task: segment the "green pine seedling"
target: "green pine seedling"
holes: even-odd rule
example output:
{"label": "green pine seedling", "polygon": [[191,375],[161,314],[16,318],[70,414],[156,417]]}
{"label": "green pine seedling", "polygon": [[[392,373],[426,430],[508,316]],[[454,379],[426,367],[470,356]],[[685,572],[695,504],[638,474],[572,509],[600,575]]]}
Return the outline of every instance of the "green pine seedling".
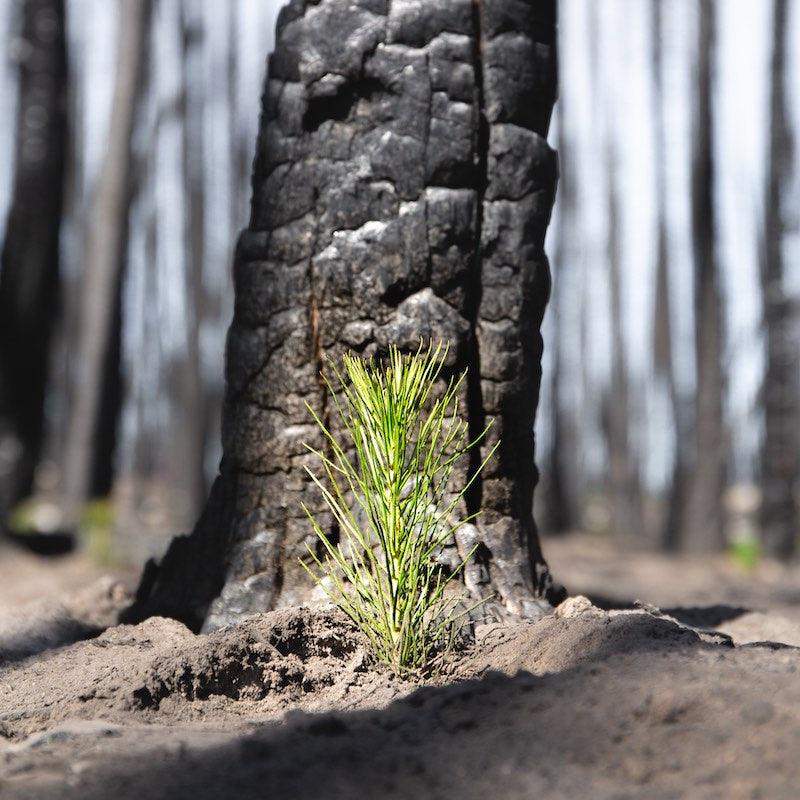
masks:
{"label": "green pine seedling", "polygon": [[432,391],[444,365],[448,350],[442,343],[419,348],[414,355],[402,355],[396,347],[390,347],[387,366],[349,354],[343,358],[344,374],[329,362],[337,387],[325,380],[344,426],[343,441],[338,440],[309,405],[309,409],[326,440],[326,453],[305,445],[320,461],[321,474],[305,468],[322,495],[340,533],[336,543],[304,504],[305,511],[322,546],[320,555],[308,545],[309,563],[300,562],[318,584],[366,636],[375,656],[401,672],[426,667],[452,644],[462,599],[444,591],[461,571],[472,552],[448,575],[436,561],[437,553],[472,516],[452,522],[463,497],[495,451],[497,444],[465,485],[454,495],[447,487],[456,463],[485,436],[489,426],[471,442],[466,422],[460,417],[458,396],[467,371],[450,380],[445,391],[435,400]]}

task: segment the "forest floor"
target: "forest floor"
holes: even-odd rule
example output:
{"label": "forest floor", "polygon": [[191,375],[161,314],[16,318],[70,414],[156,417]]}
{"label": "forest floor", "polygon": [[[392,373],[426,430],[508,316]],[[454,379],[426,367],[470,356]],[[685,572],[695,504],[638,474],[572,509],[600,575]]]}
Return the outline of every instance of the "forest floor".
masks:
{"label": "forest floor", "polygon": [[76,554],[46,561],[0,546],[0,798],[150,799],[213,798],[498,798],[797,798],[800,785],[800,568],[765,563],[747,572],[724,559],[676,559],[637,551],[609,540],[577,535],[544,542],[549,563],[573,595],[552,615],[534,622],[478,626],[474,644],[451,657],[441,674],[424,682],[403,679],[373,664],[349,624],[331,607],[290,609],[254,616],[231,628],[197,637],[177,622],[154,618],[138,626],[110,627],[135,578],[131,575],[107,576]]}

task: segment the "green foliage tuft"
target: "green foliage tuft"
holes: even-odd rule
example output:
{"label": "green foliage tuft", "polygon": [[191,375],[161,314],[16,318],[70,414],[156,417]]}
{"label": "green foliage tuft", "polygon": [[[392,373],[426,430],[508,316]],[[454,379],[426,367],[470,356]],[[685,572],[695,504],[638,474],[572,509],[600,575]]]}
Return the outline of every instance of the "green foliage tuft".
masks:
{"label": "green foliage tuft", "polygon": [[111,565],[115,561],[113,547],[114,517],[115,517],[113,500],[109,497],[93,499],[86,504],[83,510],[79,528],[82,545],[96,564]]}
{"label": "green foliage tuft", "polygon": [[405,356],[391,346],[386,367],[350,354],[343,356],[344,374],[330,363],[337,387],[326,381],[337,411],[344,424],[346,441],[339,442],[309,405],[309,409],[326,438],[326,453],[305,445],[320,460],[322,475],[306,470],[322,493],[339,533],[338,542],[320,526],[307,507],[303,506],[321,543],[321,558],[309,545],[310,565],[300,562],[334,602],[354,621],[367,637],[376,657],[400,670],[423,668],[448,646],[459,617],[460,599],[444,591],[463,568],[472,551],[449,575],[435,562],[438,552],[471,517],[453,522],[462,498],[494,452],[495,447],[465,485],[455,492],[447,487],[456,464],[487,432],[470,441],[466,422],[460,417],[458,396],[467,372],[450,380],[442,394],[435,398],[433,389],[444,365],[448,348],[439,343]]}
{"label": "green foliage tuft", "polygon": [[760,541],[756,535],[752,534],[742,534],[734,538],[728,545],[728,551],[731,558],[736,565],[746,570],[752,570],[756,568],[760,562],[762,557],[762,553]]}

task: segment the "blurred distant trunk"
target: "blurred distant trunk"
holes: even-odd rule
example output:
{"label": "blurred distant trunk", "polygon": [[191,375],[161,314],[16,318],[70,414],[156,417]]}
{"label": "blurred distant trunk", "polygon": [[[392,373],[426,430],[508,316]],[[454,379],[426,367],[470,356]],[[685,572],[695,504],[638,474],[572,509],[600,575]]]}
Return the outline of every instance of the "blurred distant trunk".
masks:
{"label": "blurred distant trunk", "polygon": [[617,163],[613,143],[609,142],[607,149],[608,188],[607,192],[608,214],[608,229],[607,252],[609,275],[611,342],[611,384],[608,395],[605,415],[608,440],[611,520],[613,534],[625,537],[636,537],[642,535],[641,495],[636,461],[630,442],[630,400],[623,320],[619,217],[620,203],[617,188]]}
{"label": "blurred distant trunk", "polygon": [[8,219],[0,269],[0,526],[15,503],[30,492],[43,438],[45,390],[51,334],[57,311],[59,278],[59,235],[62,211],[66,144],[66,58],[64,0],[28,0],[22,4],[22,28],[18,51],[19,91],[13,195]]}
{"label": "blurred distant trunk", "polygon": [[684,549],[697,552],[715,552],[725,547],[721,505],[726,465],[722,410],[724,383],[722,368],[723,329],[719,271],[715,243],[716,223],[714,195],[715,174],[712,99],[716,44],[714,0],[700,0],[697,51],[696,107],[694,113],[692,196],[696,380],[696,394],[694,428],[694,461],[689,484],[681,544]]}
{"label": "blurred distant trunk", "polygon": [[238,41],[242,34],[241,27],[248,22],[240,4],[232,4],[230,12],[227,73],[230,97],[229,102],[229,126],[231,138],[231,173],[233,198],[232,209],[232,219],[235,232],[240,230],[243,222],[247,217],[250,195],[250,179],[252,163],[252,139],[242,131],[240,108],[237,102],[236,89],[243,76]]}
{"label": "blurred distant trunk", "polygon": [[201,359],[201,329],[203,313],[207,303],[204,287],[205,247],[205,208],[203,182],[204,171],[203,92],[199,82],[201,49],[205,32],[200,21],[192,17],[193,0],[183,0],[181,17],[182,29],[182,88],[183,170],[187,209],[185,235],[186,268],[184,277],[187,299],[187,353],[180,377],[181,387],[179,395],[184,401],[181,429],[183,433],[182,449],[187,475],[188,506],[193,520],[200,513],[207,489],[204,474],[204,457],[209,430],[207,400],[204,392]]}
{"label": "blurred distant trunk", "polygon": [[564,322],[561,308],[566,287],[567,271],[573,269],[571,242],[575,197],[565,133],[565,120],[561,103],[558,133],[559,150],[558,229],[557,273],[555,277],[550,307],[553,336],[548,344],[552,360],[550,379],[550,435],[549,450],[543,460],[541,493],[543,512],[541,523],[544,532],[550,535],[567,532],[577,525],[575,494],[578,467],[575,455],[575,433],[570,426],[571,420],[565,409],[561,392],[564,379],[563,361],[564,341]]}
{"label": "blurred distant trunk", "polygon": [[659,212],[659,242],[658,246],[655,297],[654,338],[654,365],[656,378],[661,380],[672,410],[672,421],[675,441],[671,475],[665,491],[665,500],[660,529],[656,535],[657,542],[662,548],[672,551],[680,547],[680,534],[684,509],[687,475],[687,449],[689,432],[683,402],[679,392],[674,372],[669,275],[665,244],[660,238],[665,237],[663,211]]}
{"label": "blurred distant trunk", "polygon": [[[118,380],[120,301],[121,280],[127,236],[127,219],[130,200],[131,170],[131,143],[137,99],[141,89],[151,6],[150,0],[121,0],[119,15],[119,52],[107,147],[96,191],[88,236],[86,263],[82,284],[77,350],[76,377],[64,458],[64,512],[68,524],[75,524],[97,478],[97,439],[113,435],[116,422],[116,405],[109,389]],[[110,471],[109,459],[113,446],[105,443],[106,469]]]}
{"label": "blurred distant trunk", "polygon": [[784,242],[789,201],[786,190],[793,171],[793,144],[789,110],[787,106],[787,51],[789,4],[787,0],[773,0],[773,33],[767,165],[761,274],[763,298],[763,322],[766,341],[766,368],[763,386],[765,430],[761,456],[761,478],[762,496],[761,523],[764,549],[771,556],[787,559],[794,553],[798,531],[798,512],[795,495],[800,466],[798,422],[800,418],[800,379],[796,336],[797,308],[787,295],[785,285]]}
{"label": "blurred distant trunk", "polygon": [[[206,491],[203,469],[207,428],[207,396],[201,376],[201,327],[207,303],[204,288],[204,266],[206,261],[204,181],[207,155],[204,148],[204,102],[207,92],[203,71],[208,33],[200,6],[193,0],[185,0],[160,9],[143,90],[143,112],[136,126],[135,140],[148,142],[147,147],[135,149],[136,188],[130,218],[138,222],[127,250],[132,259],[125,289],[139,294],[126,323],[125,357],[130,383],[123,412],[125,423],[115,477],[113,557],[121,562],[138,565],[153,557],[160,557],[175,534],[189,529],[200,512]],[[175,293],[170,300],[164,297],[165,288]],[[175,215],[167,205],[173,197]]]}
{"label": "blurred distant trunk", "polygon": [[660,529],[655,538],[664,549],[673,550],[678,547],[686,477],[687,426],[682,402],[676,381],[674,365],[672,313],[667,222],[667,193],[665,164],[666,154],[664,104],[663,22],[662,18],[663,0],[652,0],[652,67],[654,80],[653,99],[653,125],[655,132],[655,198],[657,222],[656,239],[656,276],[653,333],[653,364],[655,379],[659,381],[671,407],[675,444],[671,478],[665,492],[666,501]]}
{"label": "blurred distant trunk", "polygon": [[551,403],[550,418],[551,427],[549,449],[543,461],[541,490],[543,510],[541,524],[544,532],[551,535],[568,532],[574,525],[574,517],[569,495],[569,477],[565,469],[565,420],[559,394],[563,378],[559,326],[559,315],[554,301],[553,306],[553,324],[554,336],[551,346],[553,350],[553,361],[550,378],[550,399]]}

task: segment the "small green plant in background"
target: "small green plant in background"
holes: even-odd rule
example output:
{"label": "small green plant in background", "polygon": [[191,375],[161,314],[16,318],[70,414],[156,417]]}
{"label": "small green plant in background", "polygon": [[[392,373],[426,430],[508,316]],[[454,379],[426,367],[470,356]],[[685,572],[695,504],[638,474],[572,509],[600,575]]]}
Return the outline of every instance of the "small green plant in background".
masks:
{"label": "small green plant in background", "polygon": [[386,366],[348,354],[343,358],[344,374],[333,364],[329,364],[338,386],[325,379],[346,431],[340,442],[309,405],[309,409],[327,441],[326,453],[307,446],[319,459],[323,475],[306,470],[318,486],[339,530],[338,542],[322,528],[307,507],[303,506],[322,545],[321,558],[309,545],[310,565],[300,562],[329,596],[366,635],[376,657],[401,671],[425,667],[448,646],[459,617],[459,599],[446,596],[445,589],[463,568],[471,553],[449,575],[436,563],[436,555],[470,517],[453,522],[452,517],[469,487],[494,452],[495,447],[465,485],[451,495],[447,486],[456,464],[487,432],[470,442],[467,424],[459,414],[459,392],[467,372],[450,380],[442,394],[433,398],[433,389],[446,361],[447,347],[430,345],[406,356],[391,346]]}
{"label": "small green plant in background", "polygon": [[728,552],[733,562],[739,567],[745,570],[754,570],[759,564],[762,557],[761,544],[757,535],[753,532],[740,532],[728,543]]}
{"label": "small green plant in background", "polygon": [[82,545],[89,554],[93,561],[99,564],[108,565],[114,563],[113,544],[114,520],[114,504],[110,497],[92,499],[86,504],[81,515],[79,529]]}

